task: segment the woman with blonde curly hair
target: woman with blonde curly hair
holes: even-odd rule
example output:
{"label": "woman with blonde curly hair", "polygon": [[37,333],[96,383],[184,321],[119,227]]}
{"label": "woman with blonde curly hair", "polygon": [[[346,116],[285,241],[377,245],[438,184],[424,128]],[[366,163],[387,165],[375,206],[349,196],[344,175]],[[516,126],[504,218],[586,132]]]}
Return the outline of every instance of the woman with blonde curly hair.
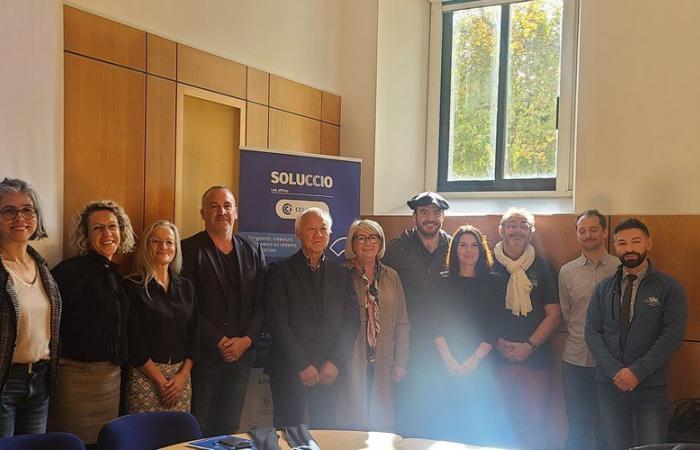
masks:
{"label": "woman with blonde curly hair", "polygon": [[63,261],[53,269],[52,273],[58,284],[63,302],[63,312],[60,330],[61,353],[56,394],[50,405],[49,426],[50,431],[63,431],[76,434],[87,444],[94,444],[103,425],[118,416],[120,403],[121,367],[128,359],[127,327],[129,302],[118,267],[113,261],[114,255],[128,253],[134,248],[135,237],[129,218],[120,205],[110,200],[99,200],[86,203],[76,217],[70,235],[71,244],[79,254]]}
{"label": "woman with blonde curly hair", "polygon": [[190,412],[191,403],[191,385],[190,374],[193,363],[199,352],[199,334],[197,310],[197,300],[192,283],[179,275],[182,264],[182,258],[179,233],[177,227],[167,220],[158,220],[151,225],[140,240],[135,257],[133,274],[127,279],[127,290],[131,298],[129,318],[129,340],[130,366],[126,406],[129,413],[171,410]]}

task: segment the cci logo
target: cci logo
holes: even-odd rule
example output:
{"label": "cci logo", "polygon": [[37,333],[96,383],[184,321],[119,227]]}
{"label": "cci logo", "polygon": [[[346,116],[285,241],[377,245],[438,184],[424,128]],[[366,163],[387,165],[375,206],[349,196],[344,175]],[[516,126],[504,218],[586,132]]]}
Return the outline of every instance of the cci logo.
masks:
{"label": "cci logo", "polygon": [[294,220],[305,210],[312,207],[317,207],[329,212],[330,212],[328,205],[324,202],[286,199],[282,199],[277,202],[275,207],[276,213],[281,219],[287,219]]}

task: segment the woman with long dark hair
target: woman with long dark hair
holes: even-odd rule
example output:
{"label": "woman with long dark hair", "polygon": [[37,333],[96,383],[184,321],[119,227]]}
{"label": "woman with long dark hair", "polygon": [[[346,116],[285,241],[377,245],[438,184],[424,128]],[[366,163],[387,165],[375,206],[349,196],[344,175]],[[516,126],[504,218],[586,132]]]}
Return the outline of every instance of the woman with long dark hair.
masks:
{"label": "woman with long dark hair", "polygon": [[500,318],[504,300],[504,284],[499,276],[491,272],[493,260],[486,238],[477,228],[470,225],[463,225],[453,234],[447,257],[448,273],[438,284],[435,291],[435,303],[433,307],[433,327],[434,343],[444,365],[438,372],[438,383],[446,392],[444,399],[446,413],[443,421],[445,438],[473,443],[488,443],[493,436],[490,432],[496,425],[492,414],[497,394],[491,358],[491,352],[500,334]]}

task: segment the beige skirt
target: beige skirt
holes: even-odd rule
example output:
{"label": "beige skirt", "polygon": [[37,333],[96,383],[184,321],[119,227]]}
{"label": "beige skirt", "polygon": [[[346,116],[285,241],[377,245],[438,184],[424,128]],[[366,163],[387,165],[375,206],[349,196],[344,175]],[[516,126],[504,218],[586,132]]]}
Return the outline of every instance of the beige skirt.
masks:
{"label": "beige skirt", "polygon": [[[187,380],[182,394],[174,406],[170,408],[166,408],[162,403],[158,388],[154,382],[147,377],[137,368],[130,367],[127,394],[127,412],[132,413],[166,411],[177,411],[190,412],[192,391],[190,379]],[[167,380],[178,372],[183,362],[171,364],[159,363],[154,363],[158,368]]]}
{"label": "beige skirt", "polygon": [[59,360],[58,377],[55,395],[51,398],[48,422],[48,431],[56,431],[73,433],[80,437],[86,444],[96,443],[99,432],[106,423],[118,417],[119,409],[121,374],[120,367],[110,362],[81,362],[63,358]]}

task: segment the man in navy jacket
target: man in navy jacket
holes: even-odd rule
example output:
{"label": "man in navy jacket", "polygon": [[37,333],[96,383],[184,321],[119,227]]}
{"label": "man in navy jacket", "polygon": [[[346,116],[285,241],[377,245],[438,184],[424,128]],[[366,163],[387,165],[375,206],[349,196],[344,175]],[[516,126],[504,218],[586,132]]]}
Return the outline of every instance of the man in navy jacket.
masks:
{"label": "man in navy jacket", "polygon": [[586,342],[597,362],[596,376],[598,398],[603,435],[609,450],[626,449],[630,447],[666,442],[667,428],[667,365],[672,353],[681,344],[687,319],[686,300],[683,288],[674,278],[653,269],[646,255],[652,244],[646,224],[632,217],[620,223],[614,229],[614,246],[622,264],[614,276],[606,279],[596,287],[589,306],[585,332]]}

